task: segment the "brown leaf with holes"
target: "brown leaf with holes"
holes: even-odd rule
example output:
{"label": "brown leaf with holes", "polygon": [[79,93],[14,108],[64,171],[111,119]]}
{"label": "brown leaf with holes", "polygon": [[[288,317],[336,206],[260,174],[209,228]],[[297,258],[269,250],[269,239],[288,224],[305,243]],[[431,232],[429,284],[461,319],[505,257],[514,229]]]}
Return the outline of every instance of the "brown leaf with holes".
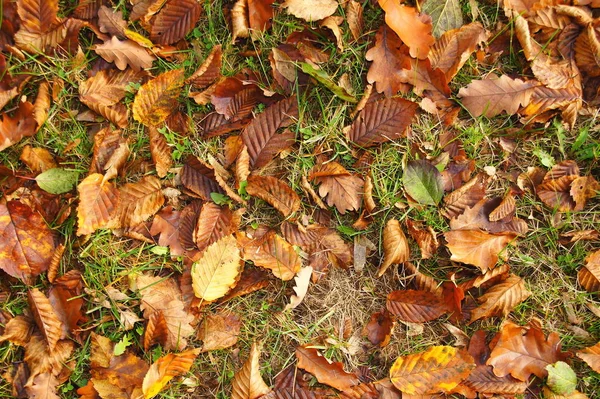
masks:
{"label": "brown leaf with holes", "polygon": [[206,315],[198,330],[197,339],[202,341],[202,352],[225,349],[237,344],[241,328],[241,321],[239,316],[235,313],[223,312]]}
{"label": "brown leaf with holes", "polygon": [[381,143],[398,139],[406,136],[406,130],[411,123],[415,115],[418,105],[410,101],[400,98],[389,98],[367,104],[354,121],[351,126],[347,134],[348,139],[360,147],[370,147]]}
{"label": "brown leaf with holes", "polygon": [[254,237],[249,237],[241,232],[238,237],[238,242],[241,246],[243,259],[247,261],[251,261],[257,266],[270,269],[275,277],[279,278],[284,281],[290,281],[299,272],[302,266],[301,258],[292,245],[272,230],[268,230],[265,234],[260,235],[257,230]]}
{"label": "brown leaf with holes", "polygon": [[291,188],[287,183],[272,176],[249,175],[247,180],[248,184],[245,188],[249,195],[257,197],[268,203],[280,212],[285,217],[289,216],[300,209],[301,202],[299,197]]}
{"label": "brown leaf with holes", "polygon": [[145,398],[151,398],[155,396],[164,389],[170,380],[181,375],[188,373],[192,366],[196,358],[199,353],[199,349],[191,349],[180,353],[169,353],[156,360],[149,368],[143,380],[142,389]]}
{"label": "brown leaf with holes", "polygon": [[410,259],[410,248],[406,237],[398,220],[390,219],[386,224],[383,233],[383,242],[384,256],[383,261],[376,276],[381,277],[392,264],[402,264]]}
{"label": "brown leaf with holes", "polygon": [[360,209],[362,201],[362,194],[364,185],[364,181],[360,177],[353,175],[340,164],[334,161],[333,162],[323,163],[315,166],[310,170],[309,178],[319,185],[319,195],[326,200],[328,206],[335,206],[340,214],[345,214],[348,210],[352,211]]}
{"label": "brown leaf with holes", "polygon": [[571,183],[571,187],[569,193],[575,203],[573,210],[576,211],[582,211],[584,208],[588,200],[595,197],[600,189],[600,183],[592,176],[585,176],[583,177],[578,177]]}
{"label": "brown leaf with holes", "polygon": [[420,222],[415,222],[410,219],[406,219],[405,223],[408,231],[411,236],[417,243],[421,252],[421,259],[429,259],[435,255],[439,246],[436,233],[434,231],[429,225],[425,229]]}
{"label": "brown leaf with holes", "polygon": [[164,73],[142,85],[135,97],[132,108],[133,112],[133,116],[135,120],[147,126],[155,126],[165,121],[169,115],[173,112],[178,103],[178,98],[184,82],[184,73],[183,69],[176,69]]}
{"label": "brown leaf with holes", "polygon": [[127,183],[119,189],[119,205],[113,221],[109,225],[114,225],[119,228],[135,226],[145,221],[151,216],[155,214],[162,206],[165,200],[162,190],[162,186],[160,180],[153,176],[146,176],[136,183]]}
{"label": "brown leaf with holes", "polygon": [[222,49],[221,45],[215,45],[212,49],[204,61],[200,66],[186,81],[186,83],[190,84],[197,89],[204,89],[221,77],[222,55]]}
{"label": "brown leaf with holes", "polygon": [[512,310],[516,306],[527,299],[531,294],[526,287],[523,279],[515,275],[510,275],[507,279],[493,286],[485,294],[478,298],[479,306],[471,311],[471,318],[470,323],[480,319],[498,315],[507,316]]}
{"label": "brown leaf with holes", "polygon": [[0,228],[2,238],[0,242],[0,268],[9,275],[21,279],[27,283],[32,283],[34,278],[46,270],[50,264],[55,247],[54,236],[41,215],[33,210],[27,205],[16,200],[12,200],[0,205]]}
{"label": "brown leaf with holes", "polygon": [[260,357],[260,351],[256,343],[253,343],[250,352],[249,357],[240,370],[236,373],[232,382],[232,390],[231,399],[256,399],[270,392],[270,388],[265,383],[260,373],[260,367],[259,363]]}
{"label": "brown leaf with holes", "polygon": [[163,134],[159,132],[157,128],[151,125],[148,129],[151,156],[156,168],[157,174],[160,178],[166,177],[173,163],[171,150]]}
{"label": "brown leaf with holes", "polygon": [[408,54],[408,49],[391,29],[384,25],[377,31],[375,45],[366,52],[365,59],[372,62],[367,75],[367,82],[374,83],[378,93],[384,93],[387,98],[395,95],[399,92],[408,92],[409,88],[407,84],[403,83],[397,71],[410,67],[410,58]]}
{"label": "brown leaf with holes", "polygon": [[205,164],[195,156],[189,155],[181,171],[181,181],[184,187],[191,191],[191,192],[205,201],[211,201],[211,193],[225,194],[215,179],[214,170]]}
{"label": "brown leaf with holes", "polygon": [[288,148],[293,144],[295,135],[291,130],[287,129],[282,133],[278,133],[278,129],[290,127],[298,117],[298,106],[296,96],[291,97],[273,104],[255,118],[243,131],[241,135],[243,142],[247,146],[250,157],[250,163],[252,168],[261,168],[270,162],[276,154]]}
{"label": "brown leaf with holes", "polygon": [[92,48],[98,55],[108,62],[115,63],[118,69],[124,71],[128,67],[135,71],[150,68],[153,62],[156,58],[154,55],[148,53],[146,49],[135,42],[131,40],[119,40],[117,36],[113,36],[110,40],[105,41],[103,44],[96,45]]}
{"label": "brown leaf with holes", "polygon": [[389,312],[396,316],[402,321],[414,323],[422,323],[436,319],[449,312],[449,308],[444,300],[428,291],[414,290],[397,290],[388,294],[387,298],[386,307]]}
{"label": "brown leaf with holes", "polygon": [[40,291],[35,287],[28,292],[28,300],[29,306],[33,314],[34,319],[37,326],[47,342],[49,350],[53,351],[56,346],[58,341],[63,338],[63,325],[56,313],[49,299]]}
{"label": "brown leaf with holes", "polygon": [[157,44],[167,45],[177,42],[185,37],[194,27],[200,18],[202,11],[202,6],[200,2],[196,0],[167,0],[162,7],[152,22],[150,34],[150,39]]}
{"label": "brown leaf with holes", "polygon": [[331,362],[326,358],[317,350],[306,345],[296,347],[296,356],[298,360],[297,367],[306,371],[315,376],[320,383],[330,386],[341,391],[347,390],[357,385],[361,382],[354,373],[349,373],[345,371],[341,362]]}
{"label": "brown leaf with holes", "polygon": [[543,332],[537,326],[521,327],[507,320],[500,331],[500,337],[486,364],[493,366],[495,375],[502,377],[509,374],[521,381],[527,381],[532,373],[542,379],[549,375],[545,367],[558,361],[563,361],[568,358],[568,354],[561,351],[560,337],[556,333],[552,333],[546,338]]}
{"label": "brown leaf with holes", "polygon": [[368,340],[373,344],[383,348],[389,344],[395,323],[388,311],[385,310],[381,312],[376,312],[372,314],[368,323],[363,330],[363,335],[367,336]]}
{"label": "brown leaf with holes", "polygon": [[516,233],[492,234],[476,230],[459,230],[446,232],[444,235],[447,242],[447,246],[452,255],[450,260],[465,263],[479,267],[483,273],[494,268],[499,258],[508,244],[516,238]]}
{"label": "brown leaf with holes", "polygon": [[20,102],[16,111],[11,118],[7,113],[3,114],[0,124],[0,151],[1,151],[15,144],[24,138],[34,135],[37,129],[37,124],[33,116],[34,106],[29,102]]}
{"label": "brown leaf with holes", "polygon": [[595,372],[600,373],[600,343],[597,343],[596,345],[579,350],[576,354],[577,358],[578,357],[587,363]]}
{"label": "brown leaf with holes", "polygon": [[579,285],[583,287],[587,291],[591,293],[596,293],[600,292],[600,249],[588,255],[586,259],[586,265],[579,270],[577,278]]}

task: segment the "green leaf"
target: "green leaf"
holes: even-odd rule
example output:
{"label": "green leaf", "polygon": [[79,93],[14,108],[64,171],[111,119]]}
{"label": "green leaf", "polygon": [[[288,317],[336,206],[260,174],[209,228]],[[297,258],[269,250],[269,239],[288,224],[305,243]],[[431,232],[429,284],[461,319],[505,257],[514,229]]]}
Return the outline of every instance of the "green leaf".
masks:
{"label": "green leaf", "polygon": [[130,346],[133,342],[129,340],[129,338],[126,334],[115,346],[113,352],[115,356],[119,356],[123,354],[128,346]]}
{"label": "green leaf", "polygon": [[422,11],[432,17],[433,34],[437,39],[446,31],[459,28],[463,25],[463,21],[462,12],[459,0],[427,0],[422,6]]}
{"label": "green leaf", "polygon": [[430,205],[436,205],[441,199],[443,195],[443,184],[441,175],[435,166],[424,160],[415,161],[409,162],[404,172],[403,181],[405,191],[416,201],[421,204]]}
{"label": "green leaf", "polygon": [[577,378],[575,373],[567,363],[559,361],[551,365],[546,366],[546,370],[548,371],[548,375],[547,386],[555,393],[559,395],[569,395],[575,390],[577,383]]}
{"label": "green leaf", "polygon": [[210,193],[211,198],[215,204],[220,205],[225,205],[229,203],[230,201],[229,197],[223,194],[214,192]]}
{"label": "green leaf", "polygon": [[320,83],[330,90],[337,96],[342,99],[349,102],[356,103],[357,99],[346,91],[347,90],[343,88],[334,83],[331,78],[327,75],[325,71],[316,69],[311,65],[300,61],[300,65],[303,72],[309,75],[314,78]]}
{"label": "green leaf", "polygon": [[75,186],[78,179],[78,172],[58,168],[52,168],[38,175],[35,180],[40,188],[52,194],[62,194],[71,191]]}

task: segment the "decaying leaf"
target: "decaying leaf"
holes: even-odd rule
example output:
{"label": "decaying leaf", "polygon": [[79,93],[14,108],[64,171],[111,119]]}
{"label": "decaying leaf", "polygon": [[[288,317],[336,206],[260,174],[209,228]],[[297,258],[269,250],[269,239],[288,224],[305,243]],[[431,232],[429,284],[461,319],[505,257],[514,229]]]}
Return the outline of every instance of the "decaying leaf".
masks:
{"label": "decaying leaf", "polygon": [[197,338],[203,342],[202,352],[224,349],[232,346],[237,343],[241,327],[241,321],[238,315],[231,313],[223,312],[206,316],[198,330]]}
{"label": "decaying leaf", "polygon": [[392,264],[402,264],[410,259],[410,248],[406,237],[398,220],[390,219],[386,224],[383,234],[383,241],[384,257],[377,274],[380,278]]}
{"label": "decaying leaf", "polygon": [[340,164],[334,161],[314,166],[309,175],[309,178],[319,184],[319,195],[324,198],[329,206],[335,206],[342,215],[349,210],[359,210],[361,206],[364,181],[359,177],[353,175]]}
{"label": "decaying leaf", "polygon": [[291,295],[289,304],[287,304],[284,310],[293,309],[297,307],[304,299],[307,293],[310,282],[310,278],[314,269],[310,266],[305,267],[301,268],[294,279],[295,283],[294,289],[295,295]]}
{"label": "decaying leaf", "polygon": [[396,33],[384,25],[377,31],[375,45],[367,51],[365,58],[372,63],[367,74],[367,81],[375,84],[377,92],[384,93],[387,98],[397,94],[400,91],[407,92],[410,87],[403,82],[398,72],[403,69],[410,67],[410,58],[408,54],[408,50]]}
{"label": "decaying leaf", "polygon": [[366,335],[369,340],[373,345],[377,345],[380,347],[384,347],[389,344],[395,323],[390,314],[390,313],[384,310],[383,312],[376,312],[372,314],[368,324],[364,326],[363,335]]}
{"label": "decaying leaf", "polygon": [[195,359],[199,353],[199,349],[192,349],[179,353],[170,353],[160,358],[153,363],[148,370],[143,380],[142,390],[145,399],[149,399],[155,396],[162,391],[168,382],[175,377],[186,374],[192,366]]}
{"label": "decaying leaf", "polygon": [[497,315],[507,316],[515,306],[527,299],[531,294],[525,286],[524,280],[515,275],[510,275],[507,279],[495,285],[482,296],[477,299],[481,305],[471,311],[471,322],[486,317]]}
{"label": "decaying leaf", "polygon": [[298,360],[298,367],[314,375],[320,383],[328,385],[341,391],[347,390],[359,384],[361,382],[355,374],[344,371],[342,362],[331,362],[315,349],[308,346],[300,346],[296,348],[296,356]]}
{"label": "decaying leaf", "polygon": [[232,382],[232,399],[256,399],[268,393],[270,389],[266,384],[262,378],[259,365],[260,351],[257,344],[254,342],[251,348],[249,357],[241,369],[236,373]]}
{"label": "decaying leaf", "polygon": [[139,122],[147,126],[155,126],[165,121],[177,105],[177,101],[184,82],[184,74],[182,69],[176,69],[164,73],[142,85],[135,97],[132,108],[134,119]]}
{"label": "decaying leaf", "polygon": [[274,275],[284,281],[291,280],[301,268],[302,264],[300,257],[292,245],[272,230],[263,234],[250,238],[242,233],[240,233],[238,240],[242,245],[243,256],[244,260],[250,260],[257,266],[263,267],[271,270]]}
{"label": "decaying leaf", "polygon": [[479,267],[484,273],[495,266],[502,252],[508,244],[516,238],[516,233],[495,234],[491,234],[476,230],[458,230],[446,232],[444,236],[447,242],[447,246],[452,254],[451,259],[452,260],[469,264]]}
{"label": "decaying leaf", "polygon": [[247,179],[248,183],[246,190],[248,194],[259,198],[271,205],[280,212],[283,216],[287,217],[300,209],[301,202],[299,197],[291,188],[288,184],[283,181],[271,176],[250,175]]}
{"label": "decaying leaf", "polygon": [[436,319],[448,312],[450,308],[442,298],[435,295],[428,291],[412,290],[399,290],[388,293],[386,307],[388,311],[396,316],[403,321],[413,323],[422,323]]}

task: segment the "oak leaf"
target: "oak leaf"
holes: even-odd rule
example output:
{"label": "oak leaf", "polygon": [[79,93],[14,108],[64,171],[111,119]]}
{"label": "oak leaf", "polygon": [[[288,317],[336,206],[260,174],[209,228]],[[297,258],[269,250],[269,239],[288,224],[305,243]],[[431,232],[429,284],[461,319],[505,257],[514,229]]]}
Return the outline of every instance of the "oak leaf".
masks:
{"label": "oak leaf", "polygon": [[388,311],[396,316],[403,321],[413,323],[422,323],[436,319],[449,311],[449,307],[444,300],[428,291],[414,290],[399,290],[388,293],[386,307]]}
{"label": "oak leaf", "polygon": [[375,45],[366,52],[365,59],[372,62],[367,75],[367,81],[375,84],[378,93],[384,93],[386,97],[391,97],[399,92],[408,92],[409,86],[404,83],[398,73],[401,69],[409,68],[410,64],[410,58],[408,54],[408,50],[394,31],[385,25],[382,25],[376,34]]}
{"label": "oak leaf", "polygon": [[515,275],[510,275],[507,279],[493,286],[482,296],[478,298],[480,305],[471,311],[471,322],[484,318],[498,315],[507,316],[512,310],[516,306],[528,298],[531,294],[526,287],[523,279]]}
{"label": "oak leaf", "polygon": [[274,275],[284,281],[291,280],[300,271],[302,264],[300,257],[291,244],[271,230],[257,237],[251,238],[242,233],[239,236],[238,240],[242,245],[243,257],[246,261],[250,260],[257,266],[270,269]]}
{"label": "oak leaf", "polygon": [[336,10],[338,6],[338,2],[334,0],[286,0],[282,5],[282,7],[287,9],[287,12],[298,18],[303,19],[308,22],[321,20],[333,14]]}
{"label": "oak leaf", "polygon": [[495,266],[501,253],[508,244],[516,238],[516,233],[495,234],[491,234],[477,230],[459,230],[446,232],[444,235],[447,242],[447,246],[452,255],[451,260],[469,264],[479,267],[484,273]]}
{"label": "oak leaf", "polygon": [[0,231],[2,231],[2,238],[0,242],[0,268],[9,275],[21,279],[27,283],[31,283],[35,277],[46,270],[50,264],[55,246],[53,234],[40,214],[34,211],[27,205],[15,200],[12,200],[0,205]]}
{"label": "oak leaf", "polygon": [[352,124],[347,134],[348,139],[361,147],[370,147],[387,141],[391,141],[405,136],[407,128],[411,123],[415,115],[418,105],[410,101],[400,98],[390,98],[367,104]]}
{"label": "oak leaf", "polygon": [[255,118],[243,131],[241,136],[250,156],[250,162],[252,167],[259,168],[269,163],[276,154],[286,149],[292,145],[295,136],[293,132],[287,129],[279,135],[277,132],[280,128],[284,128],[290,126],[298,116],[298,106],[296,96],[278,102],[269,107]]}
{"label": "oak leaf", "polygon": [[379,4],[385,12],[385,22],[400,38],[409,48],[411,57],[416,58],[423,59],[427,58],[431,46],[434,44],[435,40],[432,34],[432,22],[430,17],[425,15],[419,15],[415,8],[401,4],[399,0],[380,0]]}
{"label": "oak leaf", "polygon": [[311,266],[307,266],[300,269],[294,279],[296,285],[293,288],[295,294],[291,295],[289,304],[287,304],[284,310],[293,309],[297,307],[304,299],[307,293],[310,282],[310,278],[312,274],[313,270]]}
{"label": "oak leaf", "polygon": [[344,214],[348,211],[359,210],[361,206],[364,182],[360,177],[353,175],[340,164],[334,161],[326,163],[320,164],[312,168],[308,177],[319,185],[319,195],[324,198],[329,206],[335,206],[340,213]]}
{"label": "oak leaf", "polygon": [[46,341],[50,352],[54,350],[58,342],[63,336],[63,327],[61,321],[55,312],[50,300],[40,291],[36,288],[32,288],[28,293],[28,300],[29,306],[32,311],[35,322]]}
{"label": "oak leaf", "polygon": [[509,321],[504,324],[500,332],[500,337],[486,364],[493,366],[495,375],[502,377],[509,374],[520,381],[527,381],[532,373],[541,378],[545,378],[548,373],[545,367],[560,360],[566,360],[568,356],[561,351],[560,337],[555,333],[551,333],[546,340],[543,332],[536,326],[525,328],[517,325]]}
{"label": "oak leaf", "polygon": [[139,122],[147,126],[155,126],[165,121],[177,106],[179,94],[184,82],[184,71],[181,69],[176,69],[164,73],[142,85],[135,97],[132,108],[134,119]]}
{"label": "oak leaf", "polygon": [[402,392],[411,395],[422,394],[430,394],[440,392],[449,392],[468,376],[475,367],[473,357],[463,350],[448,346],[432,346],[426,351],[401,357],[396,360],[390,370],[390,378],[395,387]]}
{"label": "oak leaf", "polygon": [[596,293],[600,292],[600,250],[592,253],[586,258],[586,265],[579,270],[577,278],[580,285],[587,291],[591,293]]}
{"label": "oak leaf", "polygon": [[154,55],[149,54],[147,50],[132,40],[119,40],[117,36],[113,36],[110,40],[105,41],[103,44],[95,45],[93,48],[95,52],[108,62],[114,62],[118,69],[125,70],[128,66],[135,71],[139,71],[151,67],[154,60],[156,59]]}
{"label": "oak leaf", "polygon": [[520,106],[526,107],[529,104],[534,88],[539,84],[532,81],[524,81],[520,79],[512,79],[505,75],[503,75],[498,78],[492,79],[475,80],[465,87],[460,89],[458,95],[461,99],[462,105],[475,117],[483,115],[489,118],[497,115],[504,111],[511,115],[516,113]]}
{"label": "oak leaf", "polygon": [[207,247],[202,256],[198,261],[194,263],[192,270],[193,289],[196,296],[206,302],[212,302],[222,297],[230,291],[236,284],[243,267],[243,263],[236,239],[230,235],[222,238]]}
{"label": "oak leaf", "polygon": [[392,264],[402,264],[410,259],[410,248],[406,237],[402,229],[398,220],[390,219],[386,224],[383,233],[383,240],[384,258],[376,276],[381,277]]}
{"label": "oak leaf", "polygon": [[330,386],[341,391],[347,390],[359,384],[360,381],[354,373],[349,373],[344,370],[342,362],[331,362],[315,349],[307,346],[300,346],[296,348],[296,356],[298,360],[297,367],[306,371],[314,375],[320,383]]}
{"label": "oak leaf", "polygon": [[119,205],[115,217],[115,222],[117,227],[133,227],[145,221],[159,210],[165,201],[160,180],[153,176],[146,176],[136,183],[128,183],[121,187],[119,191]]}
{"label": "oak leaf", "polygon": [[229,348],[237,343],[241,328],[241,321],[238,315],[234,313],[219,312],[221,313],[207,315],[203,320],[201,325],[198,330],[197,338],[203,342],[202,348],[202,352]]}
{"label": "oak leaf", "polygon": [[232,382],[232,399],[256,399],[270,392],[270,388],[265,383],[260,374],[259,357],[260,359],[260,351],[256,343],[253,343],[250,352],[249,357],[240,370],[236,373]]}
{"label": "oak leaf", "polygon": [[288,184],[283,181],[271,176],[266,176],[252,175],[247,178],[248,183],[246,187],[248,194],[259,198],[271,205],[280,212],[285,217],[289,216],[300,209],[301,202],[299,197],[291,188]]}
{"label": "oak leaf", "polygon": [[168,45],[179,41],[185,37],[194,27],[198,21],[202,12],[202,4],[196,0],[167,0],[152,22],[150,34],[150,39],[157,44]]}
{"label": "oak leaf", "polygon": [[149,399],[155,396],[162,391],[169,381],[175,377],[186,374],[192,366],[194,361],[199,353],[199,349],[191,349],[180,353],[170,353],[156,360],[149,368],[143,380],[142,389],[145,399]]}
{"label": "oak leaf", "polygon": [[576,353],[577,357],[578,357],[584,361],[596,372],[600,373],[600,343],[597,343],[596,345],[582,349]]}

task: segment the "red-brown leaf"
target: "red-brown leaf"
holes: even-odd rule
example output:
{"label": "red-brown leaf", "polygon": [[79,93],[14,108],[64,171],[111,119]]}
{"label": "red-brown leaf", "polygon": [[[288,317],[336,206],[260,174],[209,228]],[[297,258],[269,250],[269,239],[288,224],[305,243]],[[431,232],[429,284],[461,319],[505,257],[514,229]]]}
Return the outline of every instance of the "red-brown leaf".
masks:
{"label": "red-brown leaf", "polygon": [[446,303],[440,298],[428,291],[412,290],[397,290],[388,294],[386,307],[390,312],[398,317],[401,321],[416,323],[422,323],[436,319],[449,311],[449,309]]}
{"label": "red-brown leaf", "polygon": [[358,385],[360,382],[358,378],[355,374],[344,371],[342,362],[331,362],[319,353],[316,349],[305,346],[300,346],[296,348],[296,356],[298,360],[298,367],[314,375],[320,383],[325,384],[342,391],[349,389],[354,386]]}

